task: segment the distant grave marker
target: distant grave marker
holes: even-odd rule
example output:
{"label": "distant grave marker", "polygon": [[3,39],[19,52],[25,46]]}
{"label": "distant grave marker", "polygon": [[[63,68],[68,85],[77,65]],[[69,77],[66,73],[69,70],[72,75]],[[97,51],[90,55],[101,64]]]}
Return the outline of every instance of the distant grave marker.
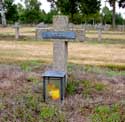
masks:
{"label": "distant grave marker", "polygon": [[101,41],[102,39],[102,33],[103,27],[100,23],[97,27],[98,33],[98,41]]}
{"label": "distant grave marker", "polygon": [[19,31],[20,27],[19,23],[17,21],[13,27],[14,29],[15,27],[15,39],[19,39],[20,33]]}

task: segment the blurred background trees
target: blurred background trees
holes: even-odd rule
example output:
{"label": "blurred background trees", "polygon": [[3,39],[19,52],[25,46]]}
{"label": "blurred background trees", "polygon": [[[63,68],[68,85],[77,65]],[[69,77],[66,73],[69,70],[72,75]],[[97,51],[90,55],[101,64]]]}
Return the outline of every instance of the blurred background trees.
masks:
{"label": "blurred background trees", "polygon": [[[109,8],[105,6],[100,13],[100,9],[101,3],[100,5],[100,0],[49,0],[47,1],[51,3],[51,9],[49,13],[47,13],[43,10],[41,10],[41,2],[38,1],[40,0],[23,0],[24,3],[23,4],[21,3],[15,4],[15,0],[5,0],[5,2],[4,3],[7,11],[6,13],[7,23],[13,24],[14,22],[18,21],[21,23],[32,24],[36,24],[40,22],[48,23],[52,23],[52,19],[53,15],[61,14],[68,15],[70,20],[70,22],[77,24],[86,23],[94,24],[96,23],[111,24],[115,27],[115,24],[122,24],[124,23],[124,19],[122,18],[121,14],[115,12],[115,10],[109,10]],[[121,1],[114,0],[110,0],[108,1],[112,7],[115,5],[114,2],[119,2],[119,6],[124,8],[125,6],[125,0],[119,0]]]}

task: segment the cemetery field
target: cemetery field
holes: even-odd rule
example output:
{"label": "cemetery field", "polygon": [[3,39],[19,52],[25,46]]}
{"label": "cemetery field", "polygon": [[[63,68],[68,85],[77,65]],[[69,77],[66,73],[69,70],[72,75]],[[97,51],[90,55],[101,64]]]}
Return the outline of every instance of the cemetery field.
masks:
{"label": "cemetery field", "polygon": [[[102,39],[104,40],[108,39],[109,40],[115,40],[113,41],[118,40],[125,40],[125,33],[124,32],[120,32],[116,31],[117,32],[109,31],[102,31]],[[90,32],[86,32],[86,36],[89,38],[94,39],[98,38],[98,33],[95,31],[88,31]]]}
{"label": "cemetery field", "polygon": [[[86,43],[75,42],[77,43],[69,43],[69,57],[68,61],[69,63],[80,64],[99,66],[108,67],[117,67],[123,69],[125,68],[125,45],[123,44],[106,44],[100,43],[102,44],[94,43],[90,43],[84,42]],[[0,62],[3,63],[12,63],[23,62],[33,60],[35,60],[48,63],[52,63],[52,55],[53,47],[52,42],[31,41],[12,41],[14,40],[7,41],[1,40],[0,43]]]}
{"label": "cemetery field", "polygon": [[[115,40],[113,41],[118,40],[125,40],[125,32],[121,31],[102,31],[102,39],[104,40],[108,40],[106,39],[111,40]],[[35,38],[33,37],[35,37],[35,33],[36,27],[29,27],[31,26],[27,27],[23,26],[20,28],[20,32],[21,36],[26,37],[30,38],[29,37]],[[13,27],[1,28],[0,26],[0,35],[5,36],[14,36],[15,32],[15,29]],[[86,34],[87,39],[97,39],[98,37],[98,32],[95,30],[88,30],[87,29]]]}
{"label": "cemetery field", "polygon": [[124,34],[118,33],[118,35],[122,35],[123,37],[119,39],[120,36],[114,38],[114,32],[108,32],[109,38],[113,37],[111,40],[104,40],[101,42],[96,41],[95,37],[90,38],[93,34],[95,36],[95,31],[87,32],[90,40],[83,42],[69,42],[68,49],[68,80],[67,78],[68,83],[66,89],[65,100],[61,103],[57,100],[49,100],[45,103],[42,96],[43,92],[43,87],[41,74],[47,69],[52,68],[53,47],[53,43],[49,41],[39,41],[34,39],[35,33],[35,28],[29,27],[21,29],[22,37],[18,40],[14,40],[14,31],[12,28],[8,28],[0,29],[0,122],[125,122],[125,43]]}

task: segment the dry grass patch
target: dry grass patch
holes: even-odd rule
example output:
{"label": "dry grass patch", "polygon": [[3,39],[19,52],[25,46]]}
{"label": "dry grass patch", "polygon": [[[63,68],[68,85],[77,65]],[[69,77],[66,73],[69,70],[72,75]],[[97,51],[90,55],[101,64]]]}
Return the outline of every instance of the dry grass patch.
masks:
{"label": "dry grass patch", "polygon": [[[32,36],[30,37],[35,36],[35,27],[21,27],[20,30],[20,35],[23,36]],[[5,36],[9,35],[13,36],[11,35],[15,35],[15,30],[12,26],[10,27],[6,27],[4,28],[0,27],[0,34]]]}
{"label": "dry grass patch", "polygon": [[121,45],[108,45],[98,44],[94,45],[90,44],[74,43],[71,44],[70,42],[69,51],[69,61],[74,63],[83,64],[90,64],[103,65],[108,64],[121,65],[125,65],[125,48],[121,47]]}
{"label": "dry grass patch", "polygon": [[[69,43],[69,62],[74,63],[81,64],[100,65],[117,65],[124,66],[125,64],[125,45],[116,44],[118,45],[109,44],[111,45],[98,44],[92,45],[94,44],[78,43]],[[15,61],[34,60],[39,60],[52,62],[52,58],[53,48],[52,42],[30,41],[7,41],[9,42],[4,41],[0,41],[0,62],[7,62],[11,61],[11,62]]]}

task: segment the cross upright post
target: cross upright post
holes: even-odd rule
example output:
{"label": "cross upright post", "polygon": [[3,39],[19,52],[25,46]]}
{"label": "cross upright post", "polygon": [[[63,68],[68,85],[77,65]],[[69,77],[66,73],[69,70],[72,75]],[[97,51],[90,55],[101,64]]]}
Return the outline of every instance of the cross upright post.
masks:
{"label": "cross upright post", "polygon": [[[58,39],[54,41],[53,50],[53,69],[56,70],[67,72],[67,65],[68,49],[68,43],[66,39],[61,41]],[[68,25],[68,17],[64,16],[55,16],[53,19],[53,25],[54,31],[67,31],[68,27],[67,29]]]}

